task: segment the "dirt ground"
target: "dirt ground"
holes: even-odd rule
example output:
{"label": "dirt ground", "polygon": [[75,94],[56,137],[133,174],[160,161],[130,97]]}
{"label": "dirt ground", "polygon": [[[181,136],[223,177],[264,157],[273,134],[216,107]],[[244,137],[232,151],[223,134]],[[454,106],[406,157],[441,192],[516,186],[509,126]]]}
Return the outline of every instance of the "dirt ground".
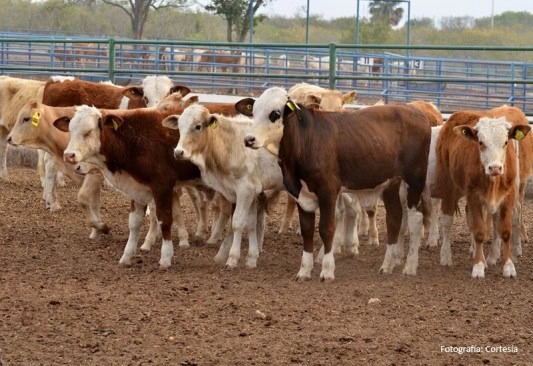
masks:
{"label": "dirt ground", "polygon": [[[113,233],[92,242],[80,211],[75,202],[76,188],[71,184],[59,189],[62,210],[52,213],[45,211],[35,170],[11,169],[11,182],[0,182],[0,365],[288,365],[533,365],[533,264],[530,244],[524,245],[524,255],[517,263],[518,279],[503,279],[501,265],[489,268],[484,280],[472,280],[465,217],[458,218],[453,233],[454,266],[445,269],[438,264],[438,249],[421,249],[418,277],[405,277],[398,268],[393,275],[378,275],[385,247],[369,247],[363,238],[358,258],[337,258],[336,280],[330,284],[318,282],[319,267],[315,266],[312,281],[301,283],[293,281],[301,263],[301,239],[292,231],[286,235],[276,234],[283,207],[278,205],[268,220],[265,247],[256,269],[223,270],[212,261],[218,248],[199,244],[186,251],[176,251],[172,268],[166,271],[158,271],[159,246],[148,253],[139,253],[130,269],[119,267],[118,262],[127,238],[128,200],[110,188],[104,189],[103,216]],[[196,221],[189,200],[186,204],[186,222],[192,237]],[[441,347],[461,347],[478,346],[478,352],[448,353]],[[525,213],[533,238],[533,204],[528,202]],[[386,237],[382,210],[379,214],[380,238]],[[371,298],[378,298],[380,302],[368,304]]]}

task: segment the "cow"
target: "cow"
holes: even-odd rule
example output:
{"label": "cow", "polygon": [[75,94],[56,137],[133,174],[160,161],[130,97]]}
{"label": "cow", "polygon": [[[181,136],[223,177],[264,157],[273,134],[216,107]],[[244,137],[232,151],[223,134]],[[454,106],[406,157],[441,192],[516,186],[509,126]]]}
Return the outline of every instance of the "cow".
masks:
{"label": "cow", "polygon": [[[252,149],[265,148],[278,158],[282,170],[284,185],[291,195],[297,199],[304,246],[301,268],[297,275],[299,280],[310,279],[313,262],[313,242],[315,209],[320,208],[319,234],[325,247],[320,280],[333,280],[335,267],[332,249],[332,241],[335,228],[335,204],[340,191],[373,190],[374,194],[382,193],[387,213],[388,244],[381,272],[390,274],[397,263],[396,253],[402,213],[398,187],[403,180],[407,185],[408,222],[411,244],[403,273],[415,276],[418,264],[418,248],[422,233],[422,215],[421,198],[425,185],[431,131],[426,116],[415,108],[408,106],[391,106],[371,107],[355,112],[325,112],[299,105],[291,101],[286,90],[275,87],[267,90],[255,101],[249,97],[237,103],[236,108],[242,113],[253,114],[253,126],[243,142]],[[304,187],[313,194],[302,194]]]}
{"label": "cow", "polygon": [[[73,77],[53,76],[46,83],[42,97],[43,103],[49,106],[62,107],[81,105],[85,104],[108,109],[130,109],[156,106],[167,96],[174,93],[178,93],[182,96],[186,96],[191,90],[185,86],[174,85],[171,79],[165,76],[147,76],[142,80],[140,85],[125,88],[118,86],[81,80]],[[52,169],[44,180],[53,186],[45,188],[45,192],[51,192],[47,200],[51,207],[60,208],[59,204],[55,198],[55,178]],[[156,224],[152,221],[152,228]]]}
{"label": "cow", "polygon": [[[132,205],[129,217],[130,235],[119,264],[129,266],[137,248],[139,233],[147,205],[153,200],[155,201],[155,214],[160,225],[163,239],[159,267],[164,270],[170,266],[173,255],[173,247],[171,235],[171,227],[173,220],[173,214],[180,215],[180,209],[173,209],[173,198],[175,187],[179,188],[183,185],[200,185],[200,172],[196,166],[190,162],[175,160],[173,150],[179,139],[179,134],[161,126],[161,121],[172,112],[161,112],[154,109],[114,110],[99,109],[83,105],[76,108],[76,112],[72,119],[58,118],[53,125],[64,131],[70,131],[71,137],[68,145],[64,152],[64,160],[71,164],[86,162],[94,165],[102,171],[104,176],[111,185],[132,199]],[[179,230],[180,246],[189,247],[188,241]]]}
{"label": "cow", "polygon": [[263,243],[265,210],[257,195],[269,190],[278,191],[283,189],[282,174],[275,157],[265,151],[253,151],[236,142],[243,140],[251,123],[250,119],[242,116],[233,118],[211,113],[205,106],[193,105],[186,109],[181,116],[171,116],[163,121],[163,125],[170,128],[179,129],[180,138],[173,154],[180,159],[185,159],[197,165],[201,172],[202,178],[206,185],[221,193],[227,200],[235,204],[232,222],[232,231],[221,246],[215,258],[216,263],[226,263],[227,268],[235,268],[240,258],[240,249],[243,230],[247,227],[249,235],[249,249],[245,267],[255,268]]}
{"label": "cow", "polygon": [[[442,213],[441,222],[443,229],[443,240],[440,259],[442,265],[452,265],[452,257],[449,234],[459,199],[466,196],[467,208],[467,222],[475,244],[474,264],[471,274],[473,278],[484,278],[487,264],[483,250],[483,244],[487,237],[486,215],[494,216],[499,237],[503,242],[503,277],[516,277],[516,271],[511,254],[511,236],[513,232],[512,217],[517,199],[520,182],[519,171],[514,140],[522,140],[530,131],[530,126],[523,124],[510,124],[505,117],[496,118],[485,112],[473,111],[460,111],[452,114],[442,128],[438,140],[436,150],[436,174],[435,181],[431,188],[431,195],[442,200]],[[516,234],[520,235],[518,229]]]}
{"label": "cow", "polygon": [[212,71],[210,70],[217,71],[214,69],[218,68],[223,72],[240,72],[245,62],[245,58],[242,53],[233,53],[229,51],[204,51],[200,56],[198,63],[198,71],[202,72]]}
{"label": "cow", "polygon": [[6,180],[8,178],[7,165],[7,136],[15,124],[18,113],[25,104],[32,100],[37,100],[41,102],[45,84],[43,81],[29,80],[9,77],[7,76],[0,76],[0,179]]}
{"label": "cow", "polygon": [[[76,184],[81,187],[78,193],[78,201],[92,230],[90,236],[91,240],[97,238],[100,233],[109,233],[109,227],[103,223],[100,214],[100,191],[104,178],[99,171],[90,170],[85,176],[78,175],[70,164],[66,164],[62,159],[64,150],[68,146],[69,135],[53,127],[53,122],[60,117],[73,118],[75,111],[75,107],[66,107],[62,108],[50,107],[36,101],[29,101],[19,112],[16,123],[6,140],[13,146],[21,145],[46,151],[54,161],[52,169],[56,168],[66,175]],[[52,184],[48,183],[47,188]]]}

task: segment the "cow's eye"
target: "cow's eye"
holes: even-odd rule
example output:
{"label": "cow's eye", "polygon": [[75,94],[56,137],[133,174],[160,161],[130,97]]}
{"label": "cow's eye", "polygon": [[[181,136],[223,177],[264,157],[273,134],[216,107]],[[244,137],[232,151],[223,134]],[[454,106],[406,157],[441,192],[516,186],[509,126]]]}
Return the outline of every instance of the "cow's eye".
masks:
{"label": "cow's eye", "polygon": [[23,118],[23,123],[29,122],[30,121],[30,117],[27,117]]}
{"label": "cow's eye", "polygon": [[198,125],[195,126],[195,130],[198,131],[200,131],[202,127],[199,123]]}
{"label": "cow's eye", "polygon": [[509,141],[505,141],[504,146],[504,147],[507,146],[508,142]]}
{"label": "cow's eye", "polygon": [[92,131],[86,131],[88,132],[84,133],[83,137],[86,138],[88,138],[90,136],[91,132]]}
{"label": "cow's eye", "polygon": [[485,144],[481,141],[479,141],[479,144],[480,148],[484,148],[485,146]]}
{"label": "cow's eye", "polygon": [[280,111],[276,110],[274,111],[272,111],[269,116],[269,120],[272,122],[276,122],[279,118],[280,120],[281,115]]}

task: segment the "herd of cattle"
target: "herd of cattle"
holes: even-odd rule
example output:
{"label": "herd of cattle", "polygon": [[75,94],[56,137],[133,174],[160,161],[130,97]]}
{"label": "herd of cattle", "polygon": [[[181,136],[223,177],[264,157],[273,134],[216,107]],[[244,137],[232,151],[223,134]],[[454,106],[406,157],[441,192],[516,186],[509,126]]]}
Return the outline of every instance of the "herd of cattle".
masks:
{"label": "herd of cattle", "polygon": [[[108,83],[93,83],[70,77],[53,76],[46,82],[1,76],[0,84],[0,178],[7,179],[6,160],[7,144],[44,150],[42,177],[46,207],[53,211],[60,208],[55,192],[59,171],[80,186],[78,200],[90,228],[92,240],[110,231],[100,215],[100,195],[104,181],[130,198],[129,235],[120,264],[129,265],[136,252],[145,215],[149,215],[150,227],[140,250],[149,250],[159,236],[163,236],[159,268],[169,268],[173,255],[171,224],[176,223],[180,248],[188,248],[188,233],[182,217],[180,197],[184,188],[190,196],[198,218],[196,236],[205,239],[208,233],[207,208],[212,207],[214,218],[209,243],[222,242],[214,261],[232,268],[238,265],[243,231],[247,229],[249,248],[245,266],[255,268],[262,249],[268,206],[274,204],[282,191],[288,191],[289,197],[280,232],[288,231],[294,210],[298,209],[304,247],[298,279],[310,279],[313,266],[313,238],[317,208],[320,214],[318,230],[323,246],[315,260],[322,265],[320,280],[334,280],[334,253],[358,254],[359,232],[367,234],[372,244],[379,244],[375,217],[378,201],[382,200],[386,211],[387,241],[381,272],[390,273],[405,260],[403,274],[416,275],[419,247],[427,231],[427,246],[437,246],[440,237],[439,216],[442,228],[441,265],[452,265],[450,231],[459,200],[466,197],[466,215],[471,237],[474,262],[471,277],[484,277],[486,267],[501,259],[504,277],[516,277],[513,259],[521,255],[521,241],[528,240],[521,212],[526,182],[533,168],[533,135],[524,112],[514,107],[504,106],[487,111],[457,111],[444,124],[440,113],[433,104],[421,101],[400,105],[377,105],[358,110],[344,110],[344,104],[354,99],[355,91],[346,94],[303,83],[295,85],[288,91],[278,87],[267,89],[258,99],[246,98],[235,104],[198,104],[198,97],[189,95],[189,87],[176,85],[165,76],[148,76],[138,85],[124,88]],[[493,227],[490,255],[485,259],[483,245],[489,238]],[[409,237],[409,248],[405,255],[404,236]],[[230,218],[231,222],[224,238],[223,233]]]}

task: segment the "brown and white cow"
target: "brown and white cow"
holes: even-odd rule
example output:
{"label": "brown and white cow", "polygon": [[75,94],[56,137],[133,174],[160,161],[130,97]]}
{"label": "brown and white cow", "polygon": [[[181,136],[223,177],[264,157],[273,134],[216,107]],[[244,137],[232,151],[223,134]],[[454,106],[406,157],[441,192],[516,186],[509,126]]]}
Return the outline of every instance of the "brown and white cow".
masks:
{"label": "brown and white cow", "polygon": [[75,111],[75,107],[50,107],[34,101],[25,105],[20,111],[15,125],[7,138],[8,143],[17,146],[21,145],[46,151],[54,160],[54,167],[58,169],[80,187],[78,194],[78,201],[92,230],[90,239],[98,238],[99,233],[107,233],[110,229],[102,221],[100,213],[100,192],[104,178],[98,170],[90,172],[84,176],[77,174],[71,165],[64,162],[62,158],[70,138],[69,134],[61,131],[53,127],[53,122],[60,117],[73,118]]}
{"label": "brown and white cow", "polygon": [[[335,205],[339,193],[346,190],[353,191],[381,188],[387,214],[388,244],[381,271],[391,273],[395,265],[399,230],[401,225],[402,209],[398,192],[398,186],[402,180],[408,185],[407,198],[409,213],[408,220],[411,244],[404,270],[405,274],[416,274],[418,262],[418,247],[422,233],[422,215],[419,206],[425,184],[430,137],[430,128],[425,116],[415,108],[407,106],[394,106],[372,107],[356,112],[325,112],[296,105],[288,98],[288,94],[283,88],[269,88],[255,101],[248,98],[238,103],[237,109],[243,112],[249,111],[248,105],[253,104],[253,125],[250,133],[245,139],[245,144],[252,148],[265,148],[278,158],[283,173],[284,185],[291,195],[298,199],[301,229],[304,242],[302,264],[297,279],[310,279],[313,262],[313,241],[315,209],[320,208],[319,232],[325,248],[320,279],[333,280],[335,266],[332,248],[332,241],[335,228]],[[301,194],[305,187],[313,196]]]}
{"label": "brown and white cow", "polygon": [[82,106],[76,108],[76,113],[70,121],[66,118],[56,120],[54,125],[64,131],[69,130],[71,135],[70,141],[64,153],[64,160],[71,164],[86,162],[94,165],[100,169],[109,183],[115,188],[125,194],[133,200],[129,220],[130,234],[120,264],[131,265],[131,260],[137,249],[137,245],[146,207],[154,199],[157,219],[160,223],[163,239],[161,251],[160,268],[168,268],[171,264],[173,249],[171,234],[171,227],[173,220],[173,214],[179,214],[173,207],[173,193],[175,188],[185,184],[200,184],[200,172],[196,166],[189,162],[175,160],[172,149],[178,144],[179,134],[161,126],[161,121],[171,113],[152,109],[122,110],[100,110],[94,107]]}
{"label": "brown and white cow", "polygon": [[510,124],[505,117],[496,118],[485,112],[461,111],[453,114],[442,127],[437,144],[437,153],[436,178],[431,190],[432,197],[442,198],[442,213],[443,241],[441,249],[441,265],[451,265],[452,258],[449,234],[453,221],[453,215],[457,209],[458,200],[465,196],[468,208],[467,213],[468,224],[475,243],[474,263],[472,273],[472,278],[481,278],[485,276],[486,262],[482,246],[487,237],[487,228],[486,221],[487,215],[496,215],[498,235],[503,242],[503,277],[516,277],[516,271],[511,255],[512,220],[514,207],[517,200],[520,181],[518,165],[514,140],[521,140],[530,132],[530,126],[521,124]]}

